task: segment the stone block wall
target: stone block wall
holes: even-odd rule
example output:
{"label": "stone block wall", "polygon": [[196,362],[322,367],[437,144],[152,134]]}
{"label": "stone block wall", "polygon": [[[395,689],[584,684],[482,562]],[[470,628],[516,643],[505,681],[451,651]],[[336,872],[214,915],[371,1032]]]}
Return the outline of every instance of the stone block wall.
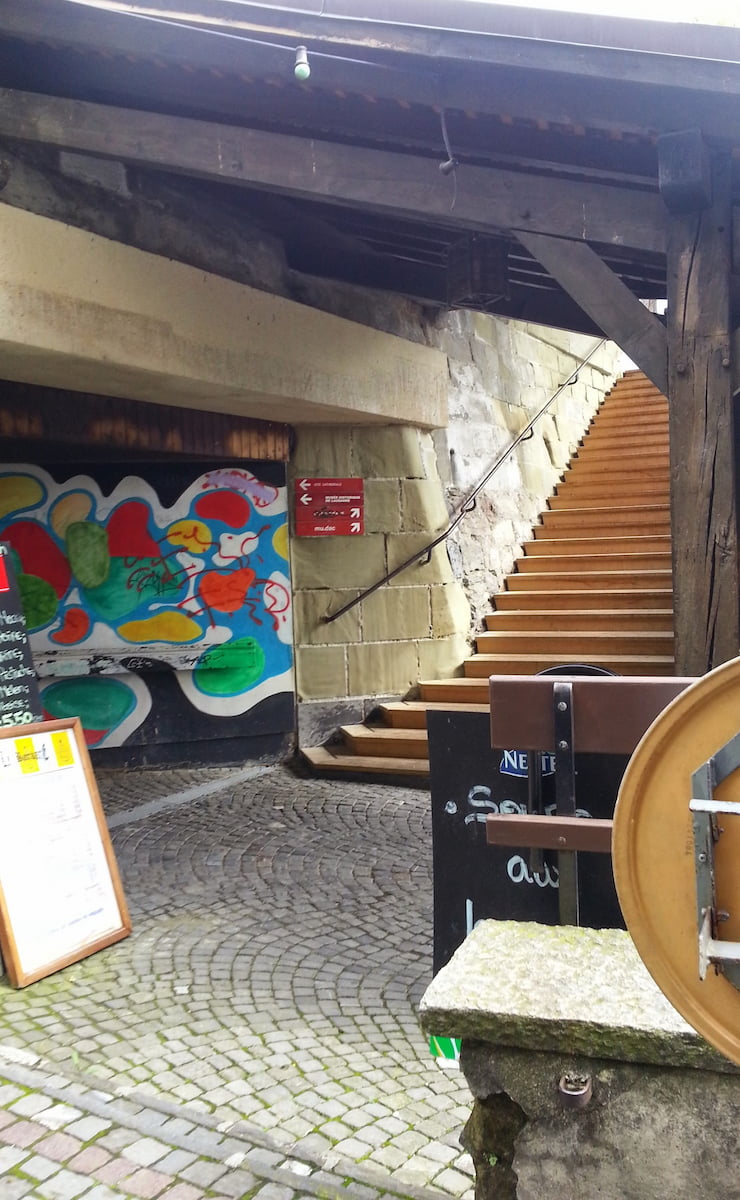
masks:
{"label": "stone block wall", "polygon": [[644,967],[627,931],[541,926],[526,922],[482,921],[430,984],[420,1004],[421,1028],[430,1035],[462,1038],[460,1064],[471,1092],[471,1113],[460,1138],[475,1162],[475,1200],[695,1200],[731,1200],[740,1196],[740,1143],[737,1136],[740,1069],[707,1044],[670,1005]]}
{"label": "stone block wall", "polygon": [[[427,544],[442,529],[498,457],[595,344],[595,339],[461,311],[429,320],[409,302],[400,302],[392,332],[447,353],[449,372],[449,425],[430,433],[410,426],[298,428],[290,471],[293,478],[317,476],[361,477],[365,480],[366,520],[364,537],[293,539],[292,550],[300,745],[322,742],[336,724],[362,720],[381,698],[407,695],[419,681],[459,674],[474,637],[539,514],[615,374],[618,350],[608,343],[501,468],[451,538],[433,551],[430,564],[416,563],[333,624],[322,620]],[[351,316],[351,297],[322,288],[319,306],[330,308],[335,300],[342,315]],[[392,299],[382,308],[363,307],[361,318],[387,328]]]}
{"label": "stone block wall", "polygon": [[[598,339],[462,311],[447,316],[437,344],[447,351],[450,366],[449,423],[445,433],[437,435],[440,471],[448,507],[454,511],[520,431],[576,369]],[[473,630],[480,630],[491,599],[511,569],[523,541],[527,540],[584,431],[618,371],[619,350],[608,342],[538,422],[531,438],[523,441],[480,494],[475,510],[467,515],[451,540],[450,549],[455,575],[463,584],[472,609]]]}
{"label": "stone block wall", "polygon": [[421,679],[455,674],[467,653],[470,612],[462,584],[454,578],[445,545],[435,548],[430,560],[414,564],[332,624],[323,620],[426,545],[447,524],[448,514],[432,434],[410,427],[360,427],[326,430],[303,427],[297,430],[296,445],[290,468],[293,478],[333,475],[365,479],[365,534],[360,537],[292,538],[292,563],[296,641],[296,665],[301,745],[323,740],[336,723],[363,719],[380,697],[405,695]]}

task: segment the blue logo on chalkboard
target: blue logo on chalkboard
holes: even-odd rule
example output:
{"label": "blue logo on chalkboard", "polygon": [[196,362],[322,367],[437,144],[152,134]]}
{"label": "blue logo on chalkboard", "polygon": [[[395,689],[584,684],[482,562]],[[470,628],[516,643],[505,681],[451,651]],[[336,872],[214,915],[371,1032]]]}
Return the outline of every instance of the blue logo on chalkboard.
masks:
{"label": "blue logo on chalkboard", "polygon": [[[501,774],[526,778],[528,773],[528,752],[513,750],[504,750],[499,769]],[[549,752],[540,755],[541,761],[541,776],[553,775],[555,771],[555,756]]]}

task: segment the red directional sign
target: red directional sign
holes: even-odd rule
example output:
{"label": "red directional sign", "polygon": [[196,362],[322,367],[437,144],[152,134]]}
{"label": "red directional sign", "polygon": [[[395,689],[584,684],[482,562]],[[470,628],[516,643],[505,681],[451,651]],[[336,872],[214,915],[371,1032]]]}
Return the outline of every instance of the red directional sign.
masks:
{"label": "red directional sign", "polygon": [[364,480],[351,478],[314,478],[295,480],[295,532],[297,536],[316,536],[359,535],[364,533]]}

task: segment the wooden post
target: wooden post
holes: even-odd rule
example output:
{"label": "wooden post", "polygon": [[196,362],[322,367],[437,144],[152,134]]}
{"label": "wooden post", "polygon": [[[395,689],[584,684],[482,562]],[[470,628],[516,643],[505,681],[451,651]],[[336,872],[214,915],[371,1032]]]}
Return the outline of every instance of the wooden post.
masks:
{"label": "wooden post", "polygon": [[738,655],[740,644],[740,597],[738,571],[736,474],[730,324],[731,241],[732,236],[731,167],[729,156],[715,156],[711,162],[711,203],[697,211],[677,211],[674,202],[667,216],[669,415],[671,482],[671,515],[675,620],[675,670],[678,675],[697,676]]}

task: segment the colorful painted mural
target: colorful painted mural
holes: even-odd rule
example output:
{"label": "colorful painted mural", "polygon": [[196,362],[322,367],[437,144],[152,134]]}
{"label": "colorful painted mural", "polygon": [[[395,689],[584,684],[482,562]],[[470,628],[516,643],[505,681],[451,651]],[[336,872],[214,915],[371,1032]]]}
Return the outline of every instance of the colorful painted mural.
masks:
{"label": "colorful painted mural", "polygon": [[49,718],[80,714],[91,746],[123,746],[152,711],[152,681],[156,672],[170,672],[188,704],[200,714],[225,719],[245,715],[268,698],[292,692],[292,640],[286,492],[282,467],[266,466],[267,480],[245,466],[220,466],[201,474],[186,464],[146,467],[136,476],[108,467],[60,479],[58,471],[29,465],[0,466],[0,539],[11,547],[36,666],[43,683],[43,702]]}

